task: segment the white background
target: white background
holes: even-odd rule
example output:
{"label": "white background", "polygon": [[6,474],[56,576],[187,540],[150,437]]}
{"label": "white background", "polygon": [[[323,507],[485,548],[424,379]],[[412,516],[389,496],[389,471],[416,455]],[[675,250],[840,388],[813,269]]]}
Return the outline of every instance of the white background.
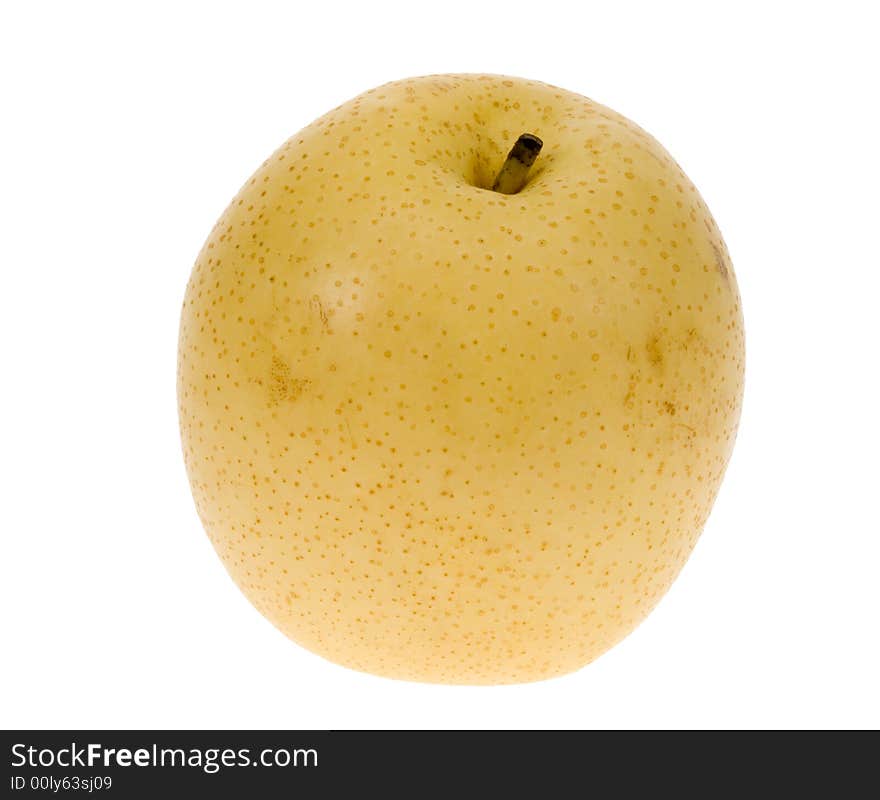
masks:
{"label": "white background", "polygon": [[[878,616],[878,333],[880,188],[876,26],[867,3],[671,3],[361,2],[345,5],[331,1],[305,3],[4,3],[0,24],[0,176],[0,345],[2,349],[2,501],[0,727],[224,727],[287,728],[433,727],[875,727],[880,726]],[[332,107],[374,85],[411,75],[453,71],[494,72],[537,78],[591,97],[629,116],[660,138],[700,189],[725,234],[739,278],[748,336],[747,388],[740,438],[722,491],[696,552],[663,603],[633,635],[592,665],[568,677],[524,686],[481,688],[408,684],[357,674],[326,662],[286,640],[248,604],[225,573],[198,521],[183,468],[176,417],[175,371],[178,316],[188,272],[212,224],[245,179],[281,141]]]}

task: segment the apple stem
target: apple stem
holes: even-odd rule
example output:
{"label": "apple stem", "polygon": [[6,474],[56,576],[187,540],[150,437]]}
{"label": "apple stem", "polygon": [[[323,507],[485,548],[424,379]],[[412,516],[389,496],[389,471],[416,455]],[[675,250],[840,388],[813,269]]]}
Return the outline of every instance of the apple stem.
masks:
{"label": "apple stem", "polygon": [[492,190],[506,194],[514,194],[520,191],[526,183],[529,171],[541,150],[543,143],[541,139],[531,133],[524,133],[518,139],[510,151],[492,186]]}

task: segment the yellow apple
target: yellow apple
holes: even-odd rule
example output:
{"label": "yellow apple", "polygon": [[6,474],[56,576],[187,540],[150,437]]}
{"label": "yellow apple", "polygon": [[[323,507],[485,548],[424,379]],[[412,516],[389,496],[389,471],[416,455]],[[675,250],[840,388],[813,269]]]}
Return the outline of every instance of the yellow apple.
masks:
{"label": "yellow apple", "polygon": [[[200,518],[230,575],[257,609],[295,642],[340,664],[385,676],[433,682],[486,684],[528,681],[563,674],[588,663],[631,631],[658,602],[686,561],[706,521],[732,450],[743,392],[744,338],[738,290],[726,246],[701,196],[666,151],[633,122],[583,97],[536,81],[485,75],[442,75],[405,80],[374,89],[328,113],[283,144],[247,182],[216,225],[195,264],[184,299],[179,343],[178,398],[186,465]],[[544,142],[532,168],[504,157],[524,132]]]}

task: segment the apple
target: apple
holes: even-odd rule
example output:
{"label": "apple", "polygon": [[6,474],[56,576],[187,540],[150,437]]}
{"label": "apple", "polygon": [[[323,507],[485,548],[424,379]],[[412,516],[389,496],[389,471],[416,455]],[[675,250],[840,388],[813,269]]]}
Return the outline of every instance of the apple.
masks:
{"label": "apple", "polygon": [[611,647],[647,616],[681,570],[705,524],[734,445],[743,392],[744,336],[739,294],[728,251],[706,204],[677,164],[655,140],[626,118],[586,98],[539,82],[493,75],[441,75],[403,80],[368,91],[317,120],[283,144],[245,184],[213,229],[194,267],[183,302],[178,361],[179,416],[186,465],[199,516],[226,569],[253,605],[291,639],[332,661],[370,673],[419,681],[484,684],[532,681],[575,671]]}

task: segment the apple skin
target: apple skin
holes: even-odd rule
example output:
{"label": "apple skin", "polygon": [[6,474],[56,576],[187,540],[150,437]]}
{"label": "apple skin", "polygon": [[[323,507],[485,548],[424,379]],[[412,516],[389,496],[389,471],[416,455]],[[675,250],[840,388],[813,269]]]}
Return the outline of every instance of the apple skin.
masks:
{"label": "apple skin", "polygon": [[[537,680],[578,670],[628,634],[660,600],[688,558],[710,512],[733,447],[743,393],[744,339],[739,293],[727,249],[707,206],[677,164],[656,141],[628,119],[583,97],[536,81],[485,75],[441,75],[404,80],[371,90],[327,114],[288,140],[255,172],[216,224],[195,264],[184,299],[179,338],[178,402],[185,461],[199,515],[220,558],[243,593],[275,626],[301,645],[337,663],[382,676],[443,683],[492,684]],[[545,143],[524,190],[512,196],[488,190],[512,143],[526,131]]]}

